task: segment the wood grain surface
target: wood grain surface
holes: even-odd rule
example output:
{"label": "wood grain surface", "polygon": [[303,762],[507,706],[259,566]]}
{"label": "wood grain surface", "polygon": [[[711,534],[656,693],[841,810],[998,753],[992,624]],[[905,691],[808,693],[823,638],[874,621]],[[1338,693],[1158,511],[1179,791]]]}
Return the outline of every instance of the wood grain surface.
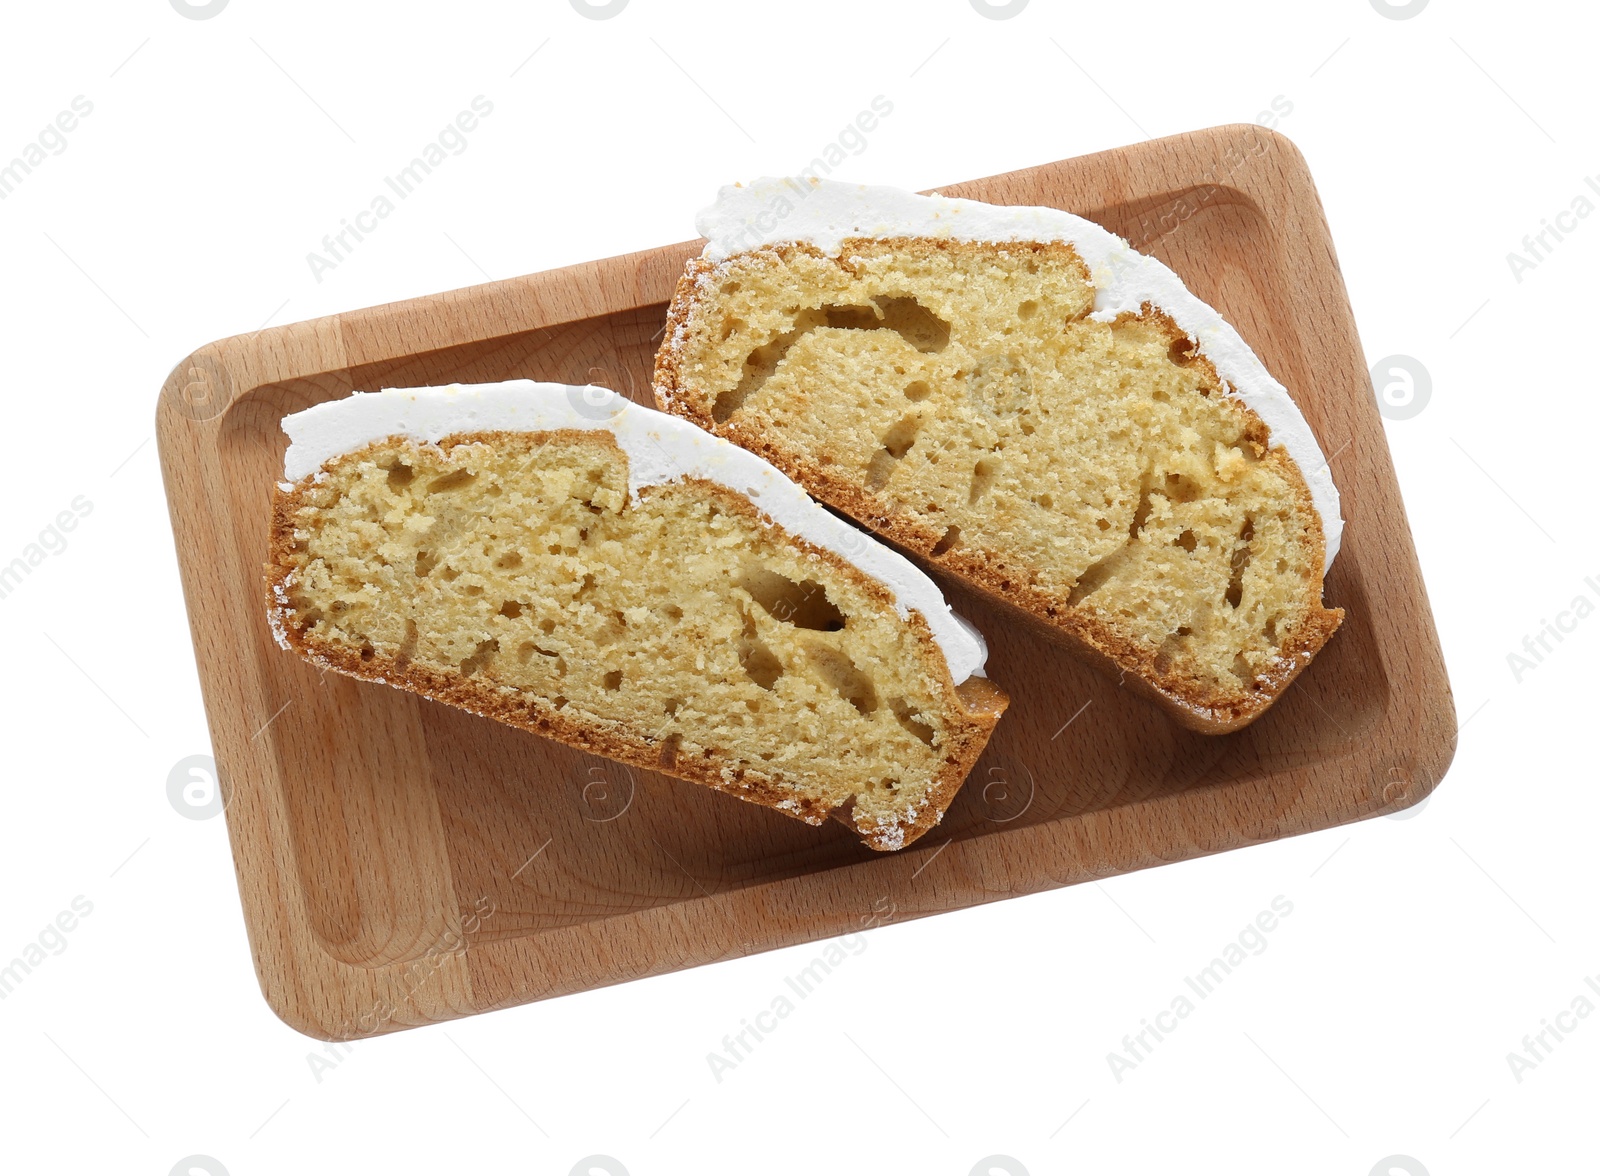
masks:
{"label": "wood grain surface", "polygon": [[1331,461],[1348,527],[1325,594],[1348,618],[1326,649],[1266,717],[1233,736],[1194,735],[949,580],[946,593],[990,640],[989,674],[1011,693],[1012,707],[942,825],[904,853],[874,854],[842,827],[813,828],[700,787],[612,763],[405,693],[322,673],[273,644],[261,601],[271,484],[282,472],[282,416],[357,389],[523,378],[607,385],[649,405],[649,370],[674,282],[697,241],[263,331],[206,346],[179,365],[163,387],[156,419],[171,518],[254,963],[268,1004],[292,1027],[327,1040],[363,1037],[1239,847],[1397,810],[1422,800],[1447,770],[1457,725],[1438,641],[1334,248],[1304,159],[1287,139],[1258,127],[1232,125],[943,188],[948,195],[1066,208],[1099,222],[1165,262],[1235,325],[1300,404]]}

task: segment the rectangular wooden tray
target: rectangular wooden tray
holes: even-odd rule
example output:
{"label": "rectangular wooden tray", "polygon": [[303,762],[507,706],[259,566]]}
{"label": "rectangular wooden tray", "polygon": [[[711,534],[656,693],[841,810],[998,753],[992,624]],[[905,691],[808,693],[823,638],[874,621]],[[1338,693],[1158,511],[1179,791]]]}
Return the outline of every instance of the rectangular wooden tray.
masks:
{"label": "rectangular wooden tray", "polygon": [[282,471],[282,416],[356,389],[525,378],[608,385],[650,404],[650,368],[673,284],[696,241],[226,339],[195,352],[165,383],[156,415],[162,466],[250,942],[266,1000],[287,1023],[311,1036],[348,1040],[857,930],[871,923],[927,915],[1333,826],[1417,803],[1444,774],[1454,750],[1456,719],[1434,626],[1334,248],[1304,159],[1288,140],[1258,127],[1232,125],[952,186],[946,193],[999,203],[1052,205],[1088,216],[1162,259],[1235,325],[1297,399],[1330,457],[1349,525],[1326,594],[1348,617],[1326,650],[1263,720],[1230,737],[1192,735],[952,583],[951,602],[989,637],[991,676],[1011,692],[1012,708],[941,826],[902,854],[874,854],[841,825],[813,828],[689,783],[626,768],[399,691],[324,674],[275,646],[265,621],[262,584],[271,485]]}

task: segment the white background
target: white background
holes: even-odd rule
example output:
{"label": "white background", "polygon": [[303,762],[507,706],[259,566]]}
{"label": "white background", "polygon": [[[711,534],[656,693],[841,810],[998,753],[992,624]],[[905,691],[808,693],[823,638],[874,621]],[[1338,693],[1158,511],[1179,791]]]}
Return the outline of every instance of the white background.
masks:
{"label": "white background", "polygon": [[[472,1171],[564,1173],[593,1153],[634,1174],[901,1170],[964,1175],[988,1155],[1000,1171],[1324,1173],[1448,1173],[1567,1171],[1594,1148],[1600,1015],[1585,1020],[1519,1081],[1506,1059],[1599,975],[1594,727],[1600,619],[1588,618],[1519,683],[1507,655],[1600,577],[1594,506],[1597,215],[1517,280],[1506,258],[1599,175],[1591,6],[1435,1],[1413,19],[1388,19],[1368,1],[1032,3],[1010,20],[985,19],[965,0],[767,4],[634,0],[613,20],[584,19],[564,0],[439,5],[235,0],[213,19],[191,20],[163,0],[7,6],[0,22],[0,162],[19,152],[80,94],[94,109],[0,204],[0,285],[11,456],[0,555],[8,563],[80,495],[93,509],[1,605],[7,804],[0,836],[0,964],[23,951],[79,895],[94,909],[0,1004],[0,1170],[164,1174],[195,1153],[229,1174]],[[705,1057],[813,954],[797,948],[357,1044],[332,1069],[259,998],[222,820],[187,820],[167,801],[168,770],[209,747],[151,430],[157,389],[178,359],[215,337],[691,238],[693,215],[725,181],[800,169],[880,93],[894,110],[838,175],[920,189],[1292,107],[1277,125],[1304,150],[1319,184],[1369,359],[1407,354],[1431,373],[1431,401],[1387,428],[1464,725],[1453,771],[1420,812],[881,930],[746,1062],[716,1083]],[[315,279],[305,257],[478,94],[495,105],[468,143],[341,265]],[[1267,945],[1120,1083],[1106,1058],[1279,894],[1294,905]]]}

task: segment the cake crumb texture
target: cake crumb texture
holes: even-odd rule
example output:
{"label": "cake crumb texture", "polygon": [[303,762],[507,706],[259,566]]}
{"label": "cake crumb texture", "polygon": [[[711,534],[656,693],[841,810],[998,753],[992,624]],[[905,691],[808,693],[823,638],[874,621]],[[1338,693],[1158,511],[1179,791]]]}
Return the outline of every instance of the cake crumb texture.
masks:
{"label": "cake crumb texture", "polygon": [[1004,709],[1004,694],[980,677],[956,687],[920,612],[902,620],[885,588],[837,556],[792,538],[729,488],[692,478],[628,491],[628,459],[608,433],[575,431],[459,434],[435,445],[394,437],[340,457],[277,498],[269,596],[276,630],[303,655],[358,676],[387,682],[620,759],[714,786],[816,824],[831,814],[847,821],[874,849],[900,848],[938,821]]}
{"label": "cake crumb texture", "polygon": [[829,256],[806,244],[784,244],[691,264],[678,289],[655,377],[661,404],[767,458],[819,498],[1063,633],[1105,667],[1134,675],[1192,726],[1212,732],[1236,728],[1262,712],[1335,630],[1342,614],[1323,605],[1324,534],[1301,471],[1253,412],[1228,392],[1211,363],[1158,307],[1096,321],[1091,273],[1069,244],[861,237]]}

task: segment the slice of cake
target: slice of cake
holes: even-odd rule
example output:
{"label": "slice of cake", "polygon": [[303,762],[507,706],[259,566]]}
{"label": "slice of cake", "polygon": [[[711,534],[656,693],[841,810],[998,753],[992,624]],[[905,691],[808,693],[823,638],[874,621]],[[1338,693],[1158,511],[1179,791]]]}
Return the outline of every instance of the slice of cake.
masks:
{"label": "slice of cake", "polygon": [[1317,442],[1299,410],[1236,332],[1163,265],[1092,222],[1055,209],[999,206],[840,183],[768,180],[726,189],[697,222],[709,243],[680,279],[654,374],[658,404],[768,459],[824,502],[1039,621],[1108,672],[1170,708],[1184,725],[1213,734],[1237,729],[1261,714],[1332,635],[1344,614],[1322,604],[1323,577],[1338,547],[1338,495]]}
{"label": "slice of cake", "polygon": [[902,556],[821,508],[768,463],[677,418],[631,404],[605,389],[518,382],[358,394],[289,416],[285,479],[275,493],[268,582],[269,618],[279,643],[321,666],[404,689],[616,759],[705,784],[815,824],[835,815],[877,850],[900,849],[939,821],[1005,708],[1006,696],[982,676],[986,647],[926,576]]}

